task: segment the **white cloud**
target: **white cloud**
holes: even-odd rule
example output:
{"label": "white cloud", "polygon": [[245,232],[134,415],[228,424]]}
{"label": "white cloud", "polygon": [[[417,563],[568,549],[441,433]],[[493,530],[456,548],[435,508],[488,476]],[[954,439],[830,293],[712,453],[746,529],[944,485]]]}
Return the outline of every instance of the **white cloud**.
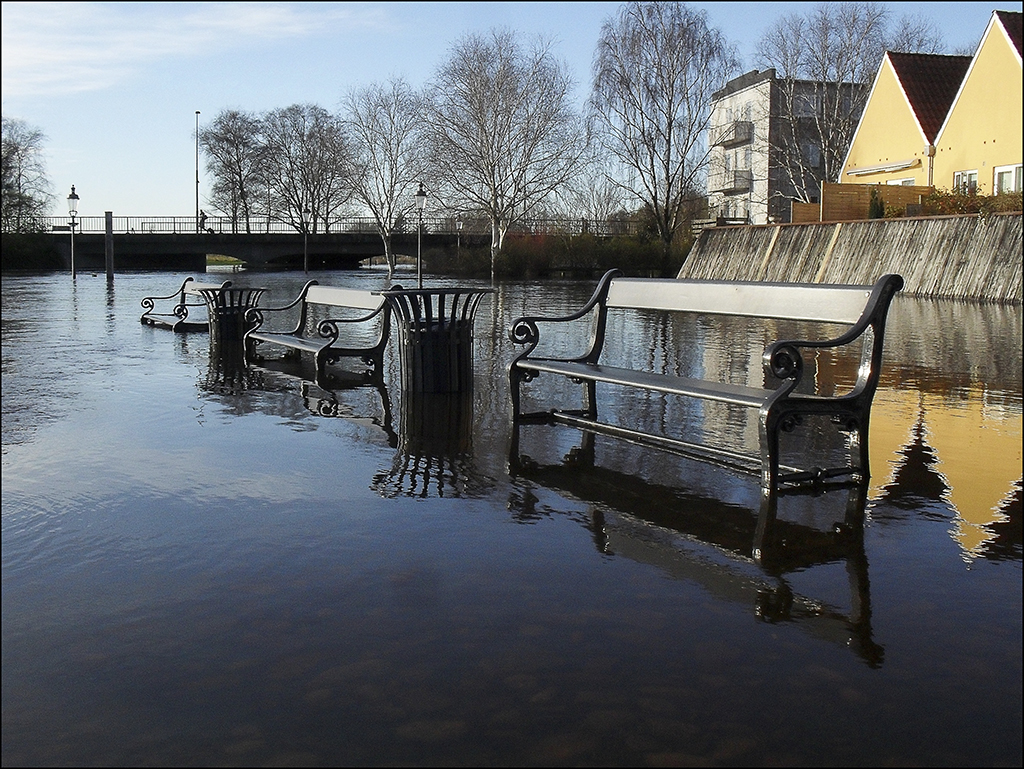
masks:
{"label": "white cloud", "polygon": [[319,35],[339,26],[347,32],[388,27],[384,11],[342,3],[36,3],[5,2],[2,6],[2,88],[5,96],[56,95],[104,89],[125,80],[152,63],[172,57],[189,58],[232,49],[242,49],[275,41]]}

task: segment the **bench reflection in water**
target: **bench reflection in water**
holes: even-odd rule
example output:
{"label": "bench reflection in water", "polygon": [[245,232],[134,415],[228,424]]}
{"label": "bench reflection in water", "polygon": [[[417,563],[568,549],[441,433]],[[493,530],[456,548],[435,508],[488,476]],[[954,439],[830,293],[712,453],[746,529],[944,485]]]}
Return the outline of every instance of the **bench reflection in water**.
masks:
{"label": "bench reflection in water", "polygon": [[[844,487],[831,487],[824,493],[796,490],[762,497],[760,507],[747,507],[683,487],[670,486],[595,464],[594,434],[583,433],[582,445],[572,448],[559,464],[542,465],[530,460],[511,467],[514,477],[562,493],[587,505],[590,518],[586,523],[600,552],[656,566],[673,577],[699,583],[717,598],[749,604],[758,618],[769,623],[790,622],[814,636],[851,648],[869,667],[881,666],[885,650],[873,640],[869,579],[863,527],[867,493],[866,483],[851,483]],[[816,567],[844,563],[849,588],[849,604],[846,609],[793,589],[787,576]],[[510,501],[509,508],[525,518],[534,517],[537,498],[522,484],[520,495]],[[828,526],[807,525],[804,515],[789,516],[790,507],[814,507],[816,520],[831,516]]]}
{"label": "bench reflection in water", "polygon": [[[392,395],[379,369],[348,371],[342,366],[333,366],[321,373],[312,359],[265,359],[258,365],[247,361],[240,345],[211,345],[209,368],[199,385],[209,394],[237,396],[243,393],[292,393],[296,403],[302,402],[300,413],[322,418],[342,419],[383,432],[388,446],[396,449],[391,465],[373,476],[370,487],[382,497],[461,497],[482,495],[491,486],[474,467],[472,438],[473,426],[473,393],[400,393],[398,431],[394,426]],[[288,410],[284,403],[256,398],[243,404],[236,398],[228,403],[231,409],[272,409],[281,415]],[[374,396],[372,405],[366,401],[371,392]]]}

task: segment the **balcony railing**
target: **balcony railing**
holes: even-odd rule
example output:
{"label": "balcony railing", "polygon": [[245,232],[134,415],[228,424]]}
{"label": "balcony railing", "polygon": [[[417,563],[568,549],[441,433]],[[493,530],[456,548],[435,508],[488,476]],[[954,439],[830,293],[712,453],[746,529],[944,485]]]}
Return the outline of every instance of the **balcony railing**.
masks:
{"label": "balcony railing", "polygon": [[714,145],[719,146],[728,147],[751,142],[753,138],[753,123],[749,121],[735,121],[721,129],[715,137]]}
{"label": "balcony railing", "polygon": [[712,191],[726,194],[730,194],[749,191],[752,185],[752,170],[738,170],[724,173],[716,182]]}

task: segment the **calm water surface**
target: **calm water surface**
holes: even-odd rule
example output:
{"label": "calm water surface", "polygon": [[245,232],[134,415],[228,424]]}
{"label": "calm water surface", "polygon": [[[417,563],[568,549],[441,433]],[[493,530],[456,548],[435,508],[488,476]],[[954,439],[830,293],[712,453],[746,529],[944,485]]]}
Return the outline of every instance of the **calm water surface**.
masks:
{"label": "calm water surface", "polygon": [[[515,351],[503,330],[519,314],[569,310],[588,297],[594,282],[503,285],[481,305],[476,324],[476,383],[471,399],[403,399],[393,354],[382,389],[305,381],[283,365],[247,370],[211,351],[207,334],[180,335],[139,325],[141,297],[171,292],[185,275],[127,274],[108,289],[104,277],[4,277],[2,285],[3,765],[1021,765],[1022,681],[1021,308],[897,299],[891,317],[883,382],[872,416],[872,476],[861,532],[836,533],[851,498],[846,489],[780,499],[778,547],[760,563],[749,558],[760,496],[756,478],[600,437],[587,451],[576,430],[537,426],[522,430],[523,470],[510,474],[505,367]],[[636,318],[616,326],[626,362],[706,369],[742,377],[767,337],[757,325]],[[747,415],[653,396],[606,393],[605,413],[632,424],[749,444],[757,434]],[[303,283],[299,274],[241,274],[236,283],[267,286],[263,306],[285,305]],[[793,450],[839,452],[828,426],[811,426]],[[849,360],[821,358],[815,376],[839,386],[853,375]],[[381,288],[382,274],[318,273],[322,283]],[[538,400],[573,396],[561,383],[536,381]]]}

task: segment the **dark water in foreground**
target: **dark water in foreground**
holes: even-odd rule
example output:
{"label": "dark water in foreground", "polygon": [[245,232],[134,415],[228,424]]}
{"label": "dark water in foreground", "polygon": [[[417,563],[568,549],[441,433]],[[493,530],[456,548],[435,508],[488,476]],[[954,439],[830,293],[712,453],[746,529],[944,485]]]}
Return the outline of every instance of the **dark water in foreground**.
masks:
{"label": "dark water in foreground", "polygon": [[[592,467],[567,462],[581,436],[565,427],[524,429],[521,448],[536,462],[525,475],[509,475],[505,326],[519,314],[576,307],[593,283],[505,284],[481,306],[476,325],[476,383],[472,402],[404,403],[392,356],[385,388],[325,390],[272,370],[239,371],[211,356],[207,334],[177,335],[138,324],[142,296],[171,292],[184,275],[119,275],[111,291],[102,276],[3,277],[3,425],[3,765],[1022,765],[1021,309],[898,299],[891,317],[885,373],[872,418],[872,475],[862,536],[836,536],[848,500],[846,491],[781,498],[779,557],[758,564],[749,557],[759,498],[757,479],[599,437]],[[760,329],[707,323],[652,325],[640,320],[622,327],[628,357],[656,363],[672,351],[708,369],[743,370],[764,344]],[[607,413],[626,421],[748,441],[757,434],[745,416],[648,397],[607,395]],[[236,282],[268,286],[264,306],[283,305],[299,290],[301,275],[235,275]],[[320,282],[383,288],[380,274],[327,273]],[[819,362],[819,377],[844,381],[850,369],[842,360]],[[800,440],[815,451],[833,451],[823,427]]]}

